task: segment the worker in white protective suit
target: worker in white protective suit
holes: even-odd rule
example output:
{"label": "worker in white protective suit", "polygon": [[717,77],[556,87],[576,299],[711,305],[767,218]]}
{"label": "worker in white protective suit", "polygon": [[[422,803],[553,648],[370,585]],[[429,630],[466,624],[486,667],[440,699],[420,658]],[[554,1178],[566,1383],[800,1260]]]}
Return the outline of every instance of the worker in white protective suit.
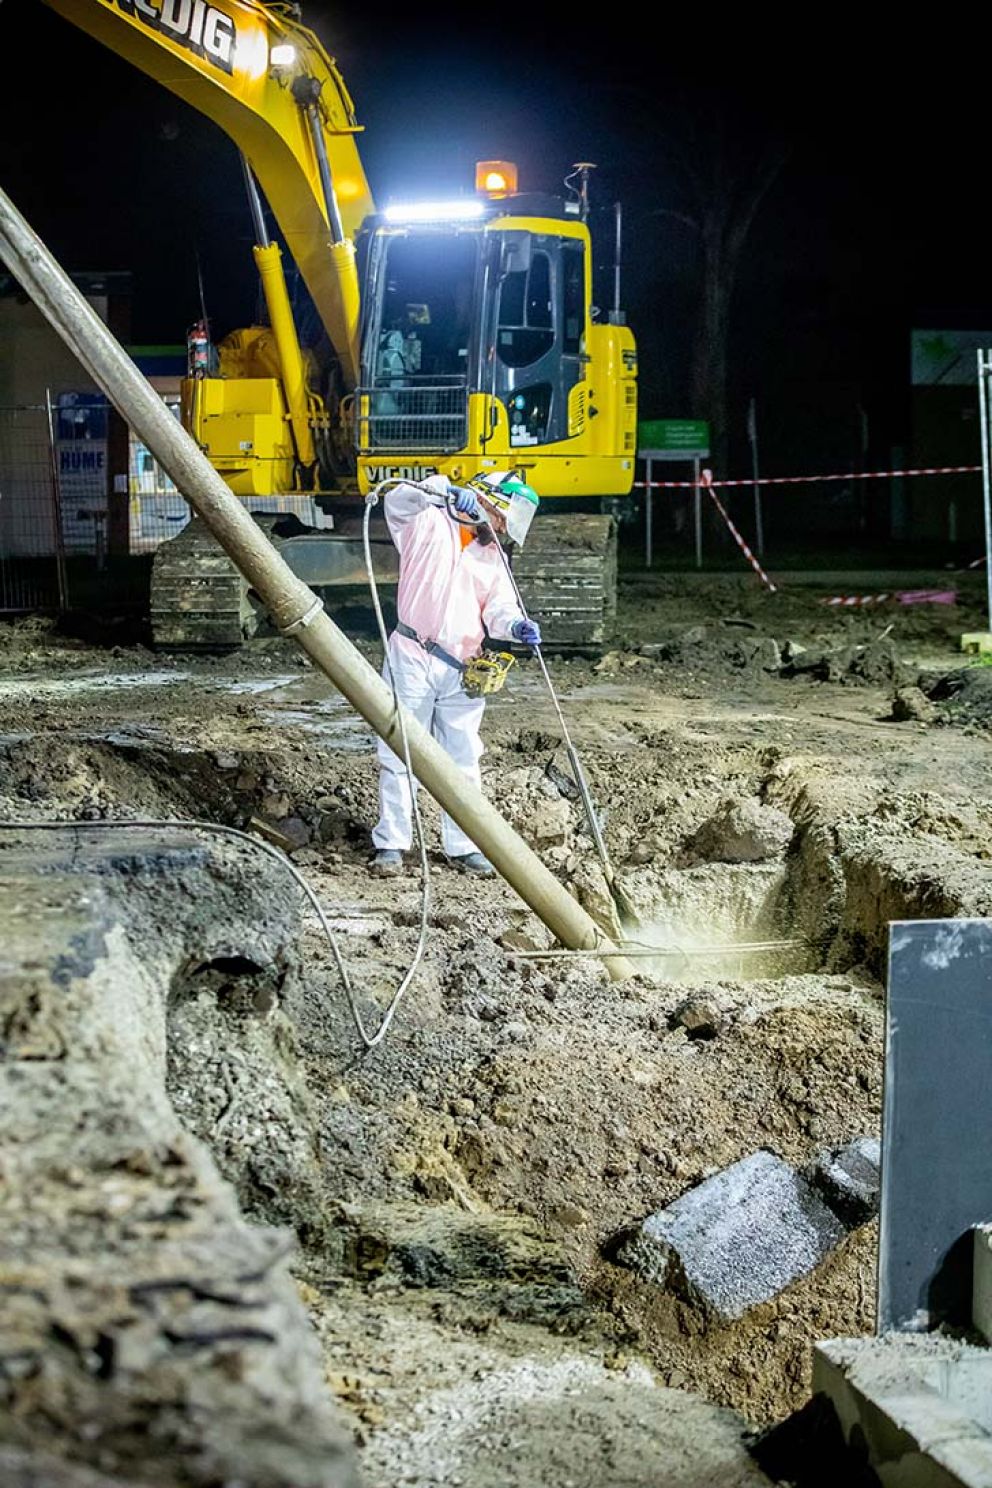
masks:
{"label": "worker in white protective suit", "polygon": [[[400,484],[384,495],[384,515],[399,556],[398,623],[389,640],[385,679],[393,681],[400,701],[434,737],[475,786],[482,784],[479,763],[483,750],[480,734],[485,698],[467,693],[463,684],[465,662],[481,653],[485,633],[495,639],[514,639],[524,645],[540,645],[540,627],[522,613],[497,543],[503,534],[521,544],[539,501],[535,492],[512,474],[490,473],[462,488],[451,486],[446,476],[432,476],[420,485]],[[378,748],[380,817],[371,837],[376,852],[369,867],[380,875],[396,875],[403,871],[403,855],[412,845],[413,803],[405,763],[380,740]],[[447,814],[442,814],[442,846],[449,863],[462,871],[481,876],[492,875],[493,866]]]}

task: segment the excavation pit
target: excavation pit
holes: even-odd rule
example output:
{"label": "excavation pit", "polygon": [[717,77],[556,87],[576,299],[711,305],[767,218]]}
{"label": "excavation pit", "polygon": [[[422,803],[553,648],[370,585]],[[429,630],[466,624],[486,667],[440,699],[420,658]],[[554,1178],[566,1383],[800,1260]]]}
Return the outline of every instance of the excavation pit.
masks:
{"label": "excavation pit", "polygon": [[[794,880],[790,865],[781,861],[768,864],[717,864],[623,875],[623,891],[638,916],[627,931],[639,968],[663,979],[696,986],[723,979],[767,979],[816,971],[821,959],[809,934],[796,932]],[[658,957],[645,954],[657,947]]]}

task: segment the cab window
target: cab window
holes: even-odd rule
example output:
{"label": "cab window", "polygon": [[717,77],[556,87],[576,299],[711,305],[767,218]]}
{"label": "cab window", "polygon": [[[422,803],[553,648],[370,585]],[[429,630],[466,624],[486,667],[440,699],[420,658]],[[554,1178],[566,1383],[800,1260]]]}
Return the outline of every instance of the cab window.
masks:
{"label": "cab window", "polygon": [[511,273],[504,279],[500,293],[497,350],[501,361],[508,367],[517,368],[532,364],[551,350],[554,342],[554,328],[551,285],[552,280],[550,256],[539,249],[533,253],[529,269]]}
{"label": "cab window", "polygon": [[561,264],[562,306],[562,350],[565,355],[577,355],[581,352],[584,327],[584,254],[581,244],[564,243],[562,247]]}

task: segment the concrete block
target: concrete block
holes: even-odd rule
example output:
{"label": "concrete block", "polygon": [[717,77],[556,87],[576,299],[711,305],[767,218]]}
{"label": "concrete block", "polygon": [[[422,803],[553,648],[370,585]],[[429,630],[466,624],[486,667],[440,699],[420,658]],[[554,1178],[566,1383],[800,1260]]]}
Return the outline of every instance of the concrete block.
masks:
{"label": "concrete block", "polygon": [[977,1226],[974,1232],[972,1317],[975,1328],[992,1344],[992,1225]]}
{"label": "concrete block", "polygon": [[992,1353],[937,1335],[890,1334],[877,1339],[842,1339],[818,1344],[814,1350],[813,1389],[831,1401],[846,1440],[875,1473],[883,1488],[992,1488]]}
{"label": "concrete block", "polygon": [[960,649],[965,653],[977,655],[992,654],[992,632],[973,632],[960,635]]}
{"label": "concrete block", "polygon": [[844,1237],[843,1225],[804,1178],[780,1158],[762,1149],[708,1179],[665,1209],[650,1216],[619,1247],[616,1258],[650,1282],[665,1287],[724,1320],[732,1320],[773,1297],[793,1281],[812,1270]]}
{"label": "concrete block", "polygon": [[808,1176],[810,1181],[845,1226],[852,1229],[867,1222],[879,1212],[881,1146],[878,1138],[862,1136],[839,1148],[829,1149],[819,1154],[810,1168]]}

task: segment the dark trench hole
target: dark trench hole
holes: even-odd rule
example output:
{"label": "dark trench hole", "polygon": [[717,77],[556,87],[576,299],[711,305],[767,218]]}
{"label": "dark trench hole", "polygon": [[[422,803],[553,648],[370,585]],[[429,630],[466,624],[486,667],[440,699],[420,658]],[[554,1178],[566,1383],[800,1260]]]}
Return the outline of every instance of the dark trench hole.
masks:
{"label": "dark trench hole", "polygon": [[233,953],[216,956],[189,966],[179,974],[173,985],[170,1000],[173,1006],[204,993],[212,995],[221,1009],[227,1013],[260,1016],[272,1010],[286,979],[288,969],[272,964],[263,964],[245,955]]}

